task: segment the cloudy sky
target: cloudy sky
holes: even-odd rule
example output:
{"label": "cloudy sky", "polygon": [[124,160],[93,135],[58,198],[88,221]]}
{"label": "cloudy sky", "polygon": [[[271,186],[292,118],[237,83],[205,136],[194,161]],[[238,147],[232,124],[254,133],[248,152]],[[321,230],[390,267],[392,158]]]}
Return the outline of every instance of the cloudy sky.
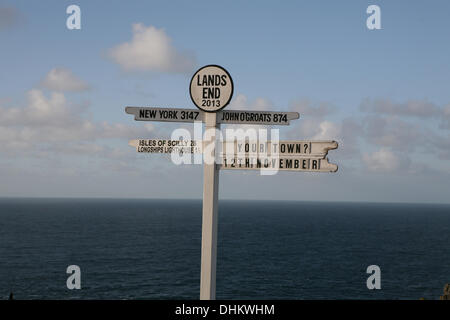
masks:
{"label": "cloudy sky", "polygon": [[[445,1],[282,1],[144,1],[20,1],[0,1],[0,178],[0,197],[130,197],[153,198],[202,198],[202,171],[199,165],[176,166],[164,155],[137,154],[128,144],[128,139],[147,138],[167,138],[180,124],[135,121],[123,111],[126,105],[194,108],[188,90],[190,78],[197,68],[209,64],[221,64],[231,73],[235,85],[234,98],[229,108],[260,110],[299,111],[300,119],[291,122],[291,126],[280,128],[280,137],[292,139],[331,139],[339,141],[339,149],[328,152],[330,161],[339,165],[338,173],[280,173],[274,176],[262,176],[256,171],[223,171],[220,176],[220,199],[259,199],[450,203],[450,26],[448,18],[450,3]],[[81,7],[81,30],[68,30],[66,8],[73,3]],[[381,30],[367,30],[367,8],[372,3],[381,7]]]}

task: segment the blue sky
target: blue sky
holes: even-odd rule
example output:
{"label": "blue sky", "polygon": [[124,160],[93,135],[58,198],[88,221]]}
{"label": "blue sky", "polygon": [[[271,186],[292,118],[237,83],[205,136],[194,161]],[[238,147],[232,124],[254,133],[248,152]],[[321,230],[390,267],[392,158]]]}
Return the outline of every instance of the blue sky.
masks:
{"label": "blue sky", "polygon": [[[232,75],[235,86],[234,100],[230,107],[239,108],[298,111],[302,117],[288,128],[280,128],[280,135],[294,139],[317,138],[338,140],[340,148],[329,153],[330,162],[337,163],[341,169],[335,174],[282,173],[273,177],[260,176],[257,172],[221,172],[220,198],[365,201],[450,202],[450,89],[450,54],[448,12],[450,5],[445,1],[285,1],[227,1],[130,1],[0,1],[0,36],[2,40],[0,85],[0,172],[4,182],[0,186],[0,196],[64,196],[187,198],[200,198],[202,186],[201,168],[197,166],[176,167],[160,155],[137,155],[127,143],[128,139],[168,137],[177,124],[139,123],[123,112],[126,105],[150,105],[194,108],[189,97],[188,87],[190,78],[198,67],[212,63],[224,66]],[[81,7],[81,30],[68,30],[66,9],[71,3]],[[368,30],[366,9],[371,3],[381,7],[381,30]],[[148,48],[148,56],[141,62],[131,51],[119,50],[125,43]],[[156,53],[161,47],[173,54],[173,58],[161,57]],[[132,41],[138,29],[146,36],[142,43]]]}

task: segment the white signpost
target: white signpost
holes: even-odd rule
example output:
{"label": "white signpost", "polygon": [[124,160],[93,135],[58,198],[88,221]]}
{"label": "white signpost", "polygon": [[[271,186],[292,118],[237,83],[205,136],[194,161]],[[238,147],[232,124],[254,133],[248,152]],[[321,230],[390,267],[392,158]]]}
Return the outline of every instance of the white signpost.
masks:
{"label": "white signpost", "polygon": [[[334,172],[338,169],[337,165],[329,163],[326,157],[329,150],[335,149],[339,146],[336,141],[234,141],[230,143],[224,142],[217,145],[218,137],[211,135],[210,139],[206,139],[202,141],[190,140],[142,139],[132,140],[128,143],[140,153],[203,153],[203,168],[204,172],[202,222],[201,270],[200,289],[200,300],[215,300],[216,284],[217,237],[218,221],[218,197],[219,169],[244,170],[266,170],[325,172]],[[278,112],[268,111],[222,110],[231,100],[234,88],[231,76],[224,68],[216,65],[208,65],[198,70],[191,79],[190,86],[190,95],[193,102],[200,110],[175,108],[141,107],[125,107],[126,113],[133,114],[136,121],[204,122],[207,133],[211,129],[220,129],[220,124],[279,125],[289,125],[289,121],[299,119],[299,114],[295,112]]]}

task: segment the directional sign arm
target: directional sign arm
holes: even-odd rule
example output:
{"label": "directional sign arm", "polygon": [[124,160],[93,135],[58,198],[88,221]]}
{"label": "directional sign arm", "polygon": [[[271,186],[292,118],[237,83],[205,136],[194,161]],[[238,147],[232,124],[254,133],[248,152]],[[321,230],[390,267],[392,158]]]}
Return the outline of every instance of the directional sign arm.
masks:
{"label": "directional sign arm", "polygon": [[269,125],[289,125],[289,121],[297,119],[301,116],[296,112],[285,112],[263,111],[234,110],[223,110],[218,112],[218,116],[217,121],[224,124],[246,124]]}
{"label": "directional sign arm", "polygon": [[275,170],[286,171],[309,172],[335,172],[339,169],[337,165],[328,162],[328,158],[313,158],[295,157],[289,156],[291,157],[270,157],[266,158],[236,157],[232,157],[224,158],[220,166],[220,169],[233,170]]}
{"label": "directional sign arm", "polygon": [[300,140],[290,140],[268,141],[263,142],[261,141],[242,141],[236,140],[233,142],[224,142],[222,150],[224,154],[236,154],[240,156],[274,155],[285,156],[316,157],[324,158],[327,154],[329,150],[335,149],[339,146],[336,141],[322,141]]}
{"label": "directional sign arm", "polygon": [[178,140],[156,139],[138,139],[134,140],[130,140],[129,145],[136,148],[137,153],[178,153],[201,154],[203,151],[203,142],[194,140]]}
{"label": "directional sign arm", "polygon": [[202,111],[195,109],[171,108],[147,107],[133,107],[129,106],[125,108],[125,113],[131,114],[135,116],[135,120],[140,121],[154,121],[177,122],[188,122],[203,121],[204,116]]}
{"label": "directional sign arm", "polygon": [[[299,140],[259,141],[253,142],[232,140],[222,142],[217,145],[218,153],[221,158],[234,156],[241,157],[277,157],[318,158],[324,159],[327,155],[329,150],[337,149],[338,145],[337,141],[317,141]],[[202,153],[204,142],[201,140],[180,140],[158,139],[138,139],[129,141],[129,145],[135,147],[138,153],[172,153],[181,151],[187,153]]]}

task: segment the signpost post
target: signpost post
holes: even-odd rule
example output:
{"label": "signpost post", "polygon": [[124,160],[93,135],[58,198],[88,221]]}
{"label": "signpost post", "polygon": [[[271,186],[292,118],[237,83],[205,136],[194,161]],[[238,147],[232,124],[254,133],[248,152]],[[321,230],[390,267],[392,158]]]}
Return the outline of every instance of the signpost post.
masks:
{"label": "signpost post", "polygon": [[190,85],[190,95],[193,102],[198,108],[204,111],[205,131],[215,133],[211,137],[210,141],[206,141],[205,150],[209,150],[210,154],[203,153],[204,163],[203,201],[202,218],[202,237],[201,260],[200,300],[215,300],[216,286],[217,237],[218,227],[218,198],[219,176],[219,169],[216,165],[216,129],[220,129],[220,125],[217,121],[217,112],[225,107],[231,100],[234,88],[232,79],[229,73],[221,67],[216,65],[209,65],[200,69],[193,75]]}
{"label": "signpost post", "polygon": [[[278,112],[268,111],[222,110],[231,100],[234,90],[233,81],[229,73],[223,68],[217,65],[209,65],[199,69],[193,76],[190,83],[190,95],[193,103],[201,110],[176,108],[142,107],[125,107],[126,113],[133,114],[136,121],[191,122],[200,121],[204,123],[206,132],[204,140],[137,139],[129,142],[140,153],[203,153],[203,180],[202,235],[200,288],[200,300],[207,300],[216,299],[216,272],[217,250],[219,170],[224,169],[252,170],[259,169],[290,171],[337,172],[337,165],[329,163],[326,157],[329,150],[335,149],[339,146],[336,141],[265,141],[261,142],[233,141],[231,146],[233,150],[226,150],[223,143],[219,149],[217,133],[221,124],[282,125],[289,125],[290,120],[298,119],[300,115],[296,112]],[[217,158],[221,163],[215,162]]]}
{"label": "signpost post", "polygon": [[[214,300],[216,290],[216,271],[217,249],[218,215],[218,199],[219,177],[219,169],[216,165],[215,161],[216,145],[216,138],[214,134],[210,141],[206,141],[205,149],[210,150],[210,154],[204,154],[204,166],[203,198],[202,221],[202,237],[201,260],[200,300]],[[220,128],[220,124],[216,123],[216,113],[205,113],[205,130],[214,130]],[[205,162],[205,155],[210,160]]]}

